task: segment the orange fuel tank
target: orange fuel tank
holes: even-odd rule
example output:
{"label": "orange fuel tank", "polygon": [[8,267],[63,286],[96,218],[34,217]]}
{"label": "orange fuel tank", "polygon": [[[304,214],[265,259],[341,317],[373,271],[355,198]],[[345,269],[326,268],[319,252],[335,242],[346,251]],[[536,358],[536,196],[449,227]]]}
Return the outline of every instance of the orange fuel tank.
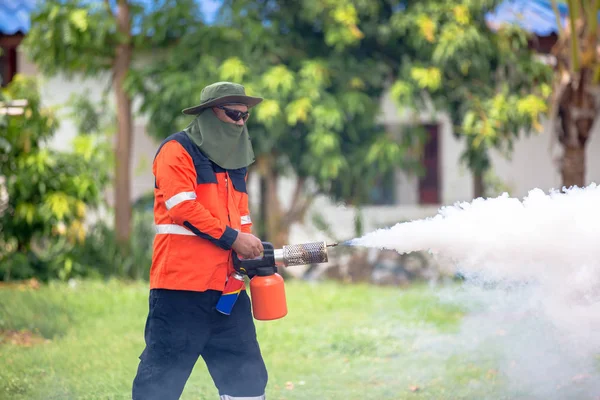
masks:
{"label": "orange fuel tank", "polygon": [[287,315],[287,307],[285,291],[284,280],[280,275],[276,273],[268,275],[260,275],[260,273],[250,280],[250,288],[252,303],[253,314],[255,319],[260,320],[273,320],[281,318]]}

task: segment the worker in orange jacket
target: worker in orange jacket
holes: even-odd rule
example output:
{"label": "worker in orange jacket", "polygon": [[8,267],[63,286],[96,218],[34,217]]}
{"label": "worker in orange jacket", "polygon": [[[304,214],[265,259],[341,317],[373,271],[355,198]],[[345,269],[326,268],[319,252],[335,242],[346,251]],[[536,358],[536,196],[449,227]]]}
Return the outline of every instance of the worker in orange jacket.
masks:
{"label": "worker in orange jacket", "polygon": [[263,250],[261,241],[251,233],[252,222],[249,211],[247,187],[247,168],[255,159],[246,124],[250,109],[262,101],[259,97],[246,96],[243,85],[227,82],[219,82],[203,88],[199,105],[182,111],[196,117],[185,130],[171,135],[160,145],[153,163],[155,182],[154,216],[156,227],[150,278],[149,311],[145,327],[145,343],[132,390],[133,400],[178,399],[198,358],[203,357],[222,400],[264,400],[268,375],[259,348],[249,298],[243,289],[228,315],[220,312],[215,307],[233,270],[232,249],[242,258],[257,258]]}

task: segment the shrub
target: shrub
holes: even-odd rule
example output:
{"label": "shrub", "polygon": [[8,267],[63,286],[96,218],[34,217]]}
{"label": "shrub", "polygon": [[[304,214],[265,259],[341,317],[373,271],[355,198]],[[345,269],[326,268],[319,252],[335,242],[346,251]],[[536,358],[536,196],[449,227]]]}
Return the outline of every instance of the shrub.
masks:
{"label": "shrub", "polygon": [[9,111],[0,116],[0,177],[2,204],[0,211],[0,281],[35,276],[45,279],[54,277],[65,278],[83,272],[70,256],[68,249],[86,241],[85,221],[89,211],[95,209],[103,203],[102,195],[109,180],[107,162],[110,152],[106,139],[99,135],[80,135],[75,139],[72,151],[66,152],[55,151],[45,146],[55,133],[58,126],[58,122],[52,109],[42,107],[35,79],[18,76],[0,93],[0,107]]}

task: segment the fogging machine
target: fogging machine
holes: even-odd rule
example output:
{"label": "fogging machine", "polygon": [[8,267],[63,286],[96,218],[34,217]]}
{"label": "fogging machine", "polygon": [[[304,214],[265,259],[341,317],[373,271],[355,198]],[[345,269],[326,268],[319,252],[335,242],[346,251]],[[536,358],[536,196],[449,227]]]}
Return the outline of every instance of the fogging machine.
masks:
{"label": "fogging machine", "polygon": [[216,308],[227,315],[230,310],[226,296],[235,295],[236,299],[243,286],[243,275],[247,275],[250,279],[250,289],[252,301],[252,309],[254,317],[258,320],[272,320],[281,318],[287,315],[287,305],[283,278],[277,272],[277,267],[285,267],[324,263],[328,261],[327,248],[337,246],[337,243],[331,244],[324,242],[316,242],[294,245],[287,245],[280,249],[275,249],[271,242],[262,242],[264,250],[262,257],[251,259],[241,259],[233,251],[233,264],[235,271],[229,279],[220,301],[221,309],[218,303]]}

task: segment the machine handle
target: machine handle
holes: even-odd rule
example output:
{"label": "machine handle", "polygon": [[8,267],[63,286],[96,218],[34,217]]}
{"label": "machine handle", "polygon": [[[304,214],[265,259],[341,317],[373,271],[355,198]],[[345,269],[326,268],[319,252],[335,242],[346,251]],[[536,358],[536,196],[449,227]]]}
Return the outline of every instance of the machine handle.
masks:
{"label": "machine handle", "polygon": [[276,272],[276,267],[274,255],[274,246],[269,242],[262,242],[264,250],[262,256],[254,259],[240,259],[235,251],[232,251],[233,263],[234,268],[237,272],[248,275],[251,278],[257,274],[263,275],[269,275]]}

